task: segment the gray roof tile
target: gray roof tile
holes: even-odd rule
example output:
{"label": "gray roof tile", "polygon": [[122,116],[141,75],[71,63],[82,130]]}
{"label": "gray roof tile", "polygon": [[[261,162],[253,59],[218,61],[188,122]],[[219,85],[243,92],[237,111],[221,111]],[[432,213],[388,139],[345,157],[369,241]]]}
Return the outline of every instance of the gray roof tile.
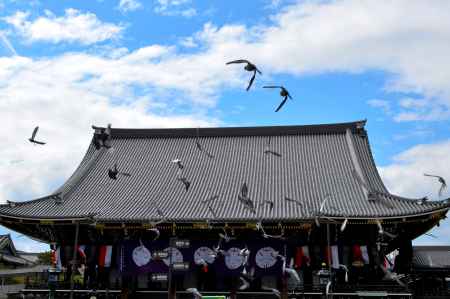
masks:
{"label": "gray roof tile", "polygon": [[[286,220],[311,219],[319,209],[320,203],[328,194],[332,195],[325,206],[325,214],[337,217],[351,217],[360,218],[405,216],[431,212],[440,209],[446,209],[450,206],[443,202],[428,202],[420,205],[417,201],[394,196],[388,193],[376,169],[362,122],[340,124],[301,126],[238,128],[213,128],[201,129],[199,141],[203,147],[215,156],[211,159],[195,147],[197,129],[112,129],[113,152],[103,149],[97,151],[91,143],[84,159],[73,175],[50,197],[19,203],[14,206],[4,205],[0,207],[0,214],[36,218],[50,218],[81,217],[92,214],[99,221],[137,221],[158,219],[156,208],[160,208],[172,221],[201,221],[212,217],[207,208],[201,201],[214,194],[219,194],[219,199],[211,204],[219,219],[225,221],[240,221],[262,218],[275,221]],[[272,211],[266,206],[261,206],[255,215],[243,208],[237,197],[244,181],[248,185],[250,198],[257,203],[270,199],[275,203]],[[183,173],[192,184],[187,193],[181,182],[176,180],[177,168],[170,160],[180,158],[185,166]],[[379,200],[368,201],[363,188],[353,173],[358,166],[369,188]],[[121,177],[111,181],[106,172],[117,161],[120,170],[131,173],[132,177]],[[271,149],[281,154],[281,157],[263,153],[269,136],[271,140]],[[302,205],[285,201],[286,196],[299,201]],[[353,159],[349,146],[353,146],[357,159]],[[61,204],[55,200],[56,194],[63,198]],[[350,145],[346,134],[350,134],[352,141]]]}

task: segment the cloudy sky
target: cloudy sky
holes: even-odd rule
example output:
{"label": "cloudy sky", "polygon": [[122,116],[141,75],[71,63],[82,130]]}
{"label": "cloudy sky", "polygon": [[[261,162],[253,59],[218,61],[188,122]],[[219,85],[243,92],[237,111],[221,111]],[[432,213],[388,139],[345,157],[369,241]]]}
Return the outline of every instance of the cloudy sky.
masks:
{"label": "cloudy sky", "polygon": [[[383,179],[392,193],[412,197],[428,196],[437,201],[438,182],[422,176],[424,172],[435,173],[450,178],[450,17],[450,1],[381,1],[377,0],[309,1],[266,0],[254,1],[162,0],[110,0],[84,1],[0,0],[0,140],[0,201],[23,201],[46,195],[56,189],[73,171],[84,154],[92,135],[91,124],[104,125],[110,122],[116,127],[161,127],[279,125],[343,122],[366,119],[373,153]],[[263,71],[250,92],[245,91],[249,75],[239,66],[226,66],[225,61],[247,57]],[[446,221],[432,233],[438,238],[424,237],[416,240],[416,244],[450,244],[450,222]],[[280,100],[276,92],[260,88],[265,84],[285,84],[294,98],[278,113],[273,112]],[[49,248],[12,232],[19,250],[43,250]],[[33,146],[26,141],[35,125],[40,125],[39,137],[49,143],[44,147]]]}

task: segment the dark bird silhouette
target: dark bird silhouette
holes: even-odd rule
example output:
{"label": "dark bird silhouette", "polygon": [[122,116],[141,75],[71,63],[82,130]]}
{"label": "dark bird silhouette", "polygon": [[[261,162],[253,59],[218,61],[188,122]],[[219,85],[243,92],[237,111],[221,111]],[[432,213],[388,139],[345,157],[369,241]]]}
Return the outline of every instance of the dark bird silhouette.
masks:
{"label": "dark bird silhouette", "polygon": [[425,203],[429,200],[427,196],[424,197],[420,199],[419,199],[417,203],[421,205]]}
{"label": "dark bird silhouette", "polygon": [[265,147],[264,152],[266,154],[271,154],[278,157],[281,157],[281,154],[275,151],[271,150],[271,146],[270,148],[271,142],[271,137],[269,136],[268,140]]}
{"label": "dark bird silhouette", "polygon": [[156,214],[162,218],[164,219],[166,218],[165,214],[160,208],[156,207]]}
{"label": "dark bird silhouette", "polygon": [[247,88],[246,87],[247,92],[251,87],[255,79],[257,71],[260,74],[262,74],[260,70],[253,64],[247,60],[243,59],[238,59],[240,60],[236,60],[225,63],[227,64],[225,65],[234,64],[246,63],[246,65],[244,68],[246,71],[253,72],[253,74],[249,82],[249,84]]}
{"label": "dark bird silhouette", "polygon": [[289,202],[292,202],[299,206],[302,206],[303,205],[302,202],[298,201],[300,200],[295,200],[291,198],[285,196],[285,197],[284,199]]}
{"label": "dark bird silhouette", "polygon": [[271,211],[272,211],[274,206],[274,202],[270,200],[265,200],[258,205],[261,206],[268,205],[270,210]]}
{"label": "dark bird silhouette", "polygon": [[189,188],[191,184],[190,181],[188,181],[186,177],[177,177],[177,180],[182,182],[184,184],[186,192],[187,191],[188,191]]}
{"label": "dark bird silhouette", "polygon": [[214,158],[214,155],[213,155],[204,148],[200,142],[199,134],[199,130],[197,127],[196,136],[196,141],[195,141],[197,149],[203,153],[207,155],[208,158]]}
{"label": "dark bird silhouette", "polygon": [[214,218],[218,218],[216,213],[214,209],[209,205],[208,206],[208,210]]}
{"label": "dark bird silhouette", "polygon": [[177,164],[177,165],[179,169],[183,169],[184,168],[184,164],[183,166],[181,159],[175,159],[170,162],[174,163]]}
{"label": "dark bird silhouette", "polygon": [[203,204],[211,202],[217,200],[219,197],[219,195],[214,195],[202,201]]}
{"label": "dark bird silhouette", "polygon": [[352,174],[353,176],[360,186],[364,188],[367,192],[367,199],[370,201],[375,201],[380,203],[390,209],[392,209],[395,207],[389,201],[384,194],[375,190],[365,183],[363,179],[360,175],[356,170],[357,169],[352,169]]}
{"label": "dark bird silhouette", "polygon": [[439,183],[441,183],[441,184],[440,188],[438,192],[439,196],[442,196],[443,191],[447,188],[447,185],[445,179],[443,177],[436,175],[428,174],[424,174],[424,176],[433,177],[438,179]]}
{"label": "dark bird silhouette", "polygon": [[27,139],[32,143],[41,145],[45,145],[47,143],[35,140],[36,135],[39,129],[39,126],[36,126],[33,131],[32,134],[31,138]]}
{"label": "dark bird silhouette", "polygon": [[255,206],[253,202],[248,196],[248,188],[246,183],[244,181],[244,183],[241,188],[240,193],[238,196],[239,201],[243,204],[245,208],[249,210],[254,214],[256,214],[256,210]]}
{"label": "dark bird silhouette", "polygon": [[117,167],[117,163],[115,163],[113,168],[108,169],[108,176],[112,179],[116,180],[118,175],[121,175],[129,177],[131,176],[131,174],[124,172],[120,172]]}
{"label": "dark bird silhouette", "polygon": [[282,86],[263,86],[263,88],[279,88],[280,90],[280,96],[283,97],[283,101],[280,104],[276,109],[275,112],[277,112],[283,107],[286,102],[288,98],[291,99],[293,99],[292,98],[288,91]]}

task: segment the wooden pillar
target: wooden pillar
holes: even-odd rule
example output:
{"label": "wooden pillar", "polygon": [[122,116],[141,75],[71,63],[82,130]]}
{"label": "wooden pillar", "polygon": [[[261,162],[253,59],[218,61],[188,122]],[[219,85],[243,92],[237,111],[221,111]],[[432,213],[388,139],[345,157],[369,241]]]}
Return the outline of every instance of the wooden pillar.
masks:
{"label": "wooden pillar", "polygon": [[236,295],[237,290],[236,285],[237,287],[236,279],[237,278],[233,276],[231,280],[231,284],[230,299],[236,299],[237,297],[237,293]]}
{"label": "wooden pillar", "polygon": [[176,299],[176,284],[174,283],[172,283],[170,288],[169,291],[169,299]]}
{"label": "wooden pillar", "polygon": [[281,280],[281,299],[288,299],[288,292],[287,281],[287,277],[283,272]]}
{"label": "wooden pillar", "polygon": [[79,222],[76,223],[75,237],[73,253],[73,257],[71,263],[72,263],[71,267],[72,269],[70,277],[70,299],[73,299],[74,289],[74,275],[77,269],[76,270],[77,256],[78,239],[79,231]]}

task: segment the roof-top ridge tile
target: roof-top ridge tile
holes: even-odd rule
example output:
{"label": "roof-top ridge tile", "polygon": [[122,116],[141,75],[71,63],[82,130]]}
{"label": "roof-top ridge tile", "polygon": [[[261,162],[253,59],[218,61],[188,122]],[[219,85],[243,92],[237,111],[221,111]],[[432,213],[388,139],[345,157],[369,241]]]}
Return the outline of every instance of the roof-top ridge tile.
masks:
{"label": "roof-top ridge tile", "polygon": [[50,199],[54,200],[56,196],[59,196],[59,193],[55,193],[49,195],[37,198],[31,200],[23,201],[9,201],[8,199],[7,203],[1,204],[0,205],[0,209],[4,207],[9,208],[11,205],[12,202],[15,206],[22,206],[30,204],[33,204],[37,202],[44,201]]}
{"label": "roof-top ridge tile", "polygon": [[273,126],[260,126],[238,127],[216,127],[194,128],[154,128],[150,129],[146,128],[111,128],[112,138],[165,138],[188,137],[196,137],[199,129],[201,132],[201,137],[251,136],[263,136],[311,134],[320,134],[345,133],[348,128],[354,133],[358,133],[364,131],[365,120],[352,122],[323,124],[305,125]]}

